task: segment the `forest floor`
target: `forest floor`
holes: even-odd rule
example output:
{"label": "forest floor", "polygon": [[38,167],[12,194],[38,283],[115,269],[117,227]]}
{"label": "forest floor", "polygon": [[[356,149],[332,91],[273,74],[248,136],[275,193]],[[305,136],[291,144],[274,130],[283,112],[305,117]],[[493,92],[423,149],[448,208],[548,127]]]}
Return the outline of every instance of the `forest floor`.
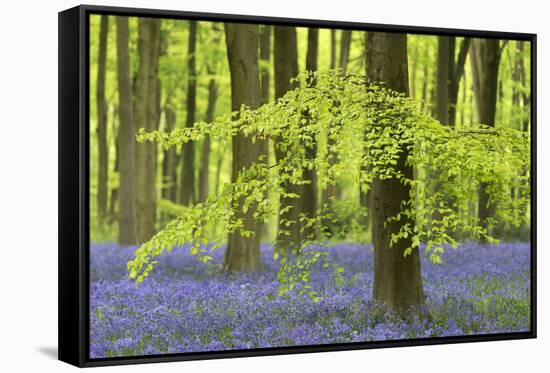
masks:
{"label": "forest floor", "polygon": [[344,283],[336,285],[330,270],[320,268],[311,275],[312,287],[321,293],[318,303],[294,293],[284,297],[277,296],[277,265],[270,247],[262,246],[263,271],[233,277],[219,273],[224,251],[222,247],[213,252],[214,259],[211,265],[201,264],[184,249],[177,248],[160,256],[153,272],[139,286],[127,277],[126,264],[133,256],[134,247],[122,247],[112,244],[93,244],[90,250],[90,358],[121,356],[209,351],[419,338],[526,331],[530,330],[530,244],[523,243],[491,245],[483,246],[472,243],[463,244],[456,250],[449,249],[443,255],[443,264],[436,265],[423,258],[422,267],[426,304],[430,317],[412,317],[407,322],[388,314],[371,302],[373,279],[373,247],[346,243],[329,248],[330,259],[344,267]]}

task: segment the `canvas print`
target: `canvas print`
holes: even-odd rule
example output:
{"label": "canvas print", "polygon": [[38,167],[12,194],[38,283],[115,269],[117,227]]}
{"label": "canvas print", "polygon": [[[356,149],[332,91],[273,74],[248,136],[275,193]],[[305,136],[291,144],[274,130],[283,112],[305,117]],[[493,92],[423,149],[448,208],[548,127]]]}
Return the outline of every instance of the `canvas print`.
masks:
{"label": "canvas print", "polygon": [[531,47],[530,41],[346,29],[90,14],[89,19],[89,358],[104,358],[406,340],[526,332],[531,331],[531,106]]}

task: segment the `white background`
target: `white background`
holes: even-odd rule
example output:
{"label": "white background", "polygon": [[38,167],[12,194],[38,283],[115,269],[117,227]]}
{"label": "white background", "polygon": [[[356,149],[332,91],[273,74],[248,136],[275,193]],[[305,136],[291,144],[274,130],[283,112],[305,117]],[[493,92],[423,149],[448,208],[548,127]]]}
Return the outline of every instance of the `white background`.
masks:
{"label": "white background", "polygon": [[[2,2],[0,26],[0,267],[0,370],[4,372],[34,371],[67,371],[76,369],[56,360],[57,348],[57,12],[79,4],[74,1],[37,1],[7,0]],[[421,0],[375,1],[342,0],[322,2],[318,0],[282,0],[266,1],[252,0],[148,1],[129,0],[116,2],[97,1],[93,4],[257,15],[461,28],[538,33],[538,59],[538,212],[538,292],[539,336],[537,340],[513,341],[296,355],[148,365],[107,368],[111,371],[139,372],[164,370],[194,372],[245,372],[262,371],[315,372],[354,371],[491,372],[535,372],[550,369],[549,350],[548,293],[549,269],[545,244],[550,239],[546,212],[549,207],[549,168],[550,154],[547,105],[550,82],[546,67],[550,66],[550,13],[545,7],[545,1],[510,1],[454,0],[450,2]]]}

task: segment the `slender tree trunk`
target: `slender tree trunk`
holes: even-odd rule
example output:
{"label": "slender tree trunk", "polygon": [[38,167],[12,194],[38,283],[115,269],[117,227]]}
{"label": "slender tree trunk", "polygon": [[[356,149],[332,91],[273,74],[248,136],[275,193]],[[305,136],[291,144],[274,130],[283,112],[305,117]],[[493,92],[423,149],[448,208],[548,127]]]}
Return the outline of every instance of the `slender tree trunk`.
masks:
{"label": "slender tree trunk", "polygon": [[[224,23],[231,80],[232,111],[240,110],[242,104],[254,109],[259,108],[260,86],[258,59],[259,30],[257,25],[247,24],[238,24]],[[260,263],[260,247],[259,226],[253,217],[256,207],[252,206],[245,214],[239,207],[235,213],[235,217],[242,220],[245,229],[255,232],[251,237],[243,237],[239,231],[229,234],[227,249],[225,255],[223,267],[225,271],[233,272],[257,270]],[[240,134],[233,137],[232,148],[233,155],[232,180],[235,181],[243,168],[247,168],[257,161],[261,150],[261,146],[250,137]],[[232,201],[238,205],[242,206],[242,201]]]}
{"label": "slender tree trunk", "polygon": [[[499,42],[497,39],[473,39],[472,43],[471,60],[472,64],[474,87],[474,93],[476,105],[477,117],[480,123],[491,127],[495,127],[495,121],[497,101],[498,77],[501,53]],[[481,225],[484,228],[490,233],[492,227],[490,223],[490,218],[494,216],[497,207],[489,202],[489,196],[487,192],[488,184],[481,182],[480,187],[478,209],[478,218]]]}
{"label": "slender tree trunk", "polygon": [[466,117],[465,119],[466,114],[466,110],[465,110],[467,99],[467,92],[468,84],[466,76],[466,74],[464,74],[462,88],[462,95],[460,115],[460,125],[463,129],[464,128],[466,124]]}
{"label": "slender tree trunk", "polygon": [[[424,63],[423,72],[423,78],[421,94],[421,103],[422,107],[427,114],[429,111],[428,87],[428,73],[429,75],[428,67],[428,63]],[[425,59],[429,58],[426,54]]]}
{"label": "slender tree trunk", "polygon": [[[135,108],[137,128],[143,128],[147,131],[153,131],[157,129],[158,121],[157,96],[158,92],[157,81],[158,61],[160,50],[160,19],[140,18],[138,22],[138,33],[139,63],[137,81],[137,95]],[[148,240],[155,234],[156,216],[156,165],[157,147],[155,143],[148,142],[142,144],[138,144],[136,154],[137,221],[138,237],[139,242],[144,242]]]}
{"label": "slender tree trunk", "polygon": [[[287,92],[298,87],[296,82],[291,83],[291,79],[298,75],[298,67],[297,44],[296,30],[294,27],[278,26],[274,26],[274,71],[275,97],[280,98]],[[301,198],[280,197],[280,210],[290,206],[290,209],[279,215],[279,220],[277,238],[277,243],[283,247],[292,248],[296,248],[300,245],[301,239],[301,226],[299,220],[299,215],[302,210]],[[282,186],[288,193],[292,193],[303,196],[303,192],[301,186],[285,182]],[[275,140],[275,155],[278,161],[282,159],[286,156],[286,152],[280,148],[277,140]],[[283,223],[286,221],[292,222],[288,227]]]}
{"label": "slender tree trunk", "polygon": [[[203,141],[201,153],[201,166],[199,176],[199,202],[205,202],[208,197],[210,187],[209,176],[210,153],[211,145],[210,137],[206,135]],[[208,92],[208,101],[205,119],[209,123],[213,122],[217,97],[217,83],[214,77],[209,79]]]}
{"label": "slender tree trunk", "polygon": [[528,88],[527,83],[527,77],[525,63],[523,55],[524,45],[524,41],[518,41],[517,48],[520,59],[521,57],[520,70],[520,75],[521,83],[524,88],[522,95],[521,94],[523,111],[528,114],[523,116],[522,130],[525,132],[529,132],[530,118],[530,111],[531,99]]}
{"label": "slender tree trunk", "polygon": [[97,130],[98,152],[98,177],[97,208],[99,220],[103,223],[107,217],[108,193],[108,155],[109,150],[107,144],[107,103],[105,95],[106,60],[107,54],[107,42],[109,23],[109,19],[107,15],[101,15],[99,38],[98,67],[97,74],[97,89],[96,93],[97,109]]}
{"label": "slender tree trunk", "polygon": [[[186,123],[186,127],[192,127],[195,122],[196,98],[196,45],[197,22],[193,20],[189,22],[188,55],[187,53],[188,62],[188,76],[187,95],[186,108],[187,112]],[[194,146],[193,142],[188,142],[183,145],[181,180],[181,192],[180,203],[184,205],[191,205],[195,200],[195,185]]]}
{"label": "slender tree trunk", "polygon": [[[163,168],[162,177],[163,181],[162,198],[176,203],[177,181],[177,168],[176,159],[177,155],[176,150],[172,148],[164,151],[163,160]],[[175,129],[176,121],[176,115],[173,109],[168,104],[164,110],[166,122],[166,129],[168,133]]]}
{"label": "slender tree trunk", "polygon": [[439,36],[438,39],[437,72],[436,111],[437,115],[436,117],[439,122],[446,125],[449,125],[449,99],[448,95],[449,91],[449,80],[450,50],[450,46],[452,37],[446,36]]}
{"label": "slender tree trunk", "polygon": [[[271,58],[272,30],[272,26],[266,25],[262,25],[260,28],[260,61],[264,62],[264,67],[260,69],[260,83],[261,91],[260,104],[263,105],[270,101],[270,90],[271,80],[270,71],[267,67]],[[265,161],[268,162],[269,150],[269,139],[258,139],[261,150],[261,154],[265,156]],[[269,231],[270,225],[266,222],[261,223],[261,233],[260,240],[264,237],[270,237],[270,233]],[[264,194],[265,199],[269,199],[269,192],[266,190]]]}
{"label": "slender tree trunk", "polygon": [[449,110],[448,119],[449,125],[454,126],[456,122],[456,114],[460,81],[464,74],[465,63],[471,42],[471,38],[464,38],[461,42],[457,59],[455,60],[455,48],[456,38],[452,36],[449,51],[450,56],[449,59],[449,87],[448,100]]}
{"label": "slender tree trunk", "polygon": [[352,32],[351,30],[343,30],[341,34],[340,46],[339,57],[339,67],[341,70],[343,75],[347,75],[347,69],[349,60],[349,56],[351,44],[351,40]]}
{"label": "slender tree trunk", "polygon": [[329,68],[332,70],[336,68],[336,30],[331,28],[330,33],[331,40],[330,45],[330,63]]}
{"label": "slender tree trunk", "polygon": [[[316,168],[312,167],[304,170],[303,178],[309,182],[302,186],[303,195],[302,200],[303,211],[306,217],[311,218],[315,217],[317,210],[317,181]],[[318,28],[308,28],[308,40],[306,60],[306,70],[310,72],[316,72],[318,69]],[[306,158],[312,162],[316,159],[317,151],[317,143],[315,137],[313,136],[311,144],[305,144],[306,154]],[[315,227],[311,226],[304,230],[304,235],[309,239],[314,239],[316,235]],[[312,120],[310,113],[306,111],[303,116],[308,122]],[[314,79],[308,80],[308,86],[315,86],[316,82]]]}
{"label": "slender tree trunk", "polygon": [[[116,124],[116,119],[118,116],[118,109],[116,105],[112,112],[111,120],[112,126],[112,133],[114,134],[112,137],[113,141],[112,142],[115,148],[115,158],[114,167],[113,171],[117,174],[119,173],[120,164],[120,156],[119,154],[120,150],[118,134],[118,128]],[[111,225],[116,219],[117,204],[118,198],[119,186],[111,189],[109,201],[109,219]]]}
{"label": "slender tree trunk", "polygon": [[[271,44],[272,26],[260,26],[260,59],[263,63],[267,65],[270,61],[271,57]],[[269,102],[270,86],[270,81],[271,79],[269,69],[263,68],[260,72],[261,97],[260,101],[262,105]]]}
{"label": "slender tree trunk", "polygon": [[418,59],[418,45],[415,45],[414,52],[413,52],[411,69],[410,80],[410,94],[412,98],[416,99],[417,95],[416,88],[416,82]]}
{"label": "slender tree trunk", "polygon": [[[210,136],[206,135],[203,141],[201,152],[201,162],[199,176],[199,201],[204,202],[208,198],[210,186],[209,173],[211,142]],[[207,62],[207,70],[210,77],[208,87],[208,98],[205,118],[207,123],[211,123],[214,119],[216,104],[218,93],[218,84],[215,77],[216,71],[213,65],[216,65],[216,60],[211,62]],[[217,48],[220,41],[220,31],[217,24],[213,22],[212,30],[214,37],[211,43],[211,47]]]}
{"label": "slender tree trunk", "polygon": [[[359,202],[360,206],[367,209],[367,215],[363,218],[362,222],[367,228],[370,227],[371,219],[371,191],[372,185],[365,186],[360,183],[359,188]],[[364,35],[365,62],[367,67],[366,70],[367,77],[370,79],[373,78],[368,75],[369,73],[367,54],[369,40],[368,33],[369,32],[365,32]],[[361,166],[361,172],[367,172],[368,170],[363,166]],[[368,188],[366,191],[363,189]]]}
{"label": "slender tree trunk", "polygon": [[117,75],[120,119],[118,136],[119,142],[120,166],[119,220],[119,233],[118,242],[122,245],[131,245],[137,242],[136,220],[135,203],[136,199],[135,192],[135,182],[134,178],[135,172],[135,129],[133,121],[132,96],[132,86],[130,76],[129,39],[128,17],[116,17],[117,47]]}
{"label": "slender tree trunk", "polygon": [[[401,225],[406,224],[414,225],[414,221],[402,217],[400,221],[386,224],[388,218],[400,213],[402,201],[408,201],[410,197],[410,185],[404,185],[396,179],[374,179],[372,187],[372,233],[374,248],[374,281],[373,300],[385,304],[388,308],[399,311],[423,303],[424,299],[419,252],[417,248],[413,248],[412,253],[404,257],[404,250],[412,247],[411,237],[402,238],[390,247],[390,236],[399,232]],[[369,32],[367,36],[367,76],[371,77],[377,81],[384,81],[390,89],[408,94],[407,39],[405,34]],[[405,162],[408,156],[408,151],[403,147],[401,155],[396,166],[406,177],[412,179],[413,175],[413,168]]]}

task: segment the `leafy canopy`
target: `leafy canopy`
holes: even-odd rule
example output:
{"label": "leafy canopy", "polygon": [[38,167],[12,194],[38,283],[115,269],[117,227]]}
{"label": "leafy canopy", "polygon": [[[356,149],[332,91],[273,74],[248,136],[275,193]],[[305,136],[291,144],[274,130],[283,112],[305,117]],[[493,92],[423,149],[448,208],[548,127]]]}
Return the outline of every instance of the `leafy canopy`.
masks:
{"label": "leafy canopy", "polygon": [[[285,156],[268,165],[263,155],[252,166],[242,170],[235,181],[225,184],[220,194],[183,210],[181,214],[135,251],[135,258],[128,263],[129,276],[139,283],[153,270],[155,256],[189,242],[190,252],[204,263],[210,262],[209,250],[219,247],[227,232],[239,231],[245,238],[255,233],[246,229],[236,212],[253,210],[258,223],[280,213],[278,203],[264,197],[267,190],[293,199],[301,196],[287,192],[288,185],[309,183],[303,177],[305,169],[316,169],[320,185],[334,184],[341,175],[347,175],[366,192],[374,179],[396,179],[411,186],[410,199],[401,202],[401,211],[388,220],[416,222],[401,225],[400,231],[391,235],[391,244],[411,236],[413,247],[406,248],[404,256],[425,241],[426,253],[434,263],[440,263],[444,245],[459,246],[454,237],[456,232],[494,240],[469,212],[470,199],[477,194],[480,182],[488,185],[489,203],[498,205],[497,214],[489,223],[518,226],[528,219],[525,212],[529,202],[529,143],[527,134],[517,130],[480,125],[473,128],[457,128],[444,126],[421,110],[414,100],[359,75],[344,75],[338,70],[324,73],[309,72],[298,75],[299,86],[274,102],[266,104],[254,111],[244,106],[238,111],[220,116],[212,123],[198,122],[193,127],[177,129],[169,133],[160,131],[146,132],[141,128],[137,137],[140,142],[150,141],[160,144],[166,149],[173,147],[180,148],[185,142],[201,140],[206,135],[219,139],[240,135],[258,139],[277,139],[275,144]],[[326,242],[323,225],[333,217],[327,206],[321,206],[314,216],[299,215],[302,230],[321,232],[318,236],[310,234],[293,250],[277,245],[274,255],[281,262],[279,294],[283,294],[297,287],[315,299],[317,294],[308,286],[311,269],[318,263],[333,268],[336,281],[340,281],[342,269],[330,263],[325,252],[309,250],[312,245]],[[401,153],[406,150],[408,155],[406,162],[418,171],[413,179],[405,177],[397,165]],[[224,236],[212,237],[214,225],[223,227]],[[313,159],[306,151],[317,143],[317,154]],[[347,206],[356,210],[359,217],[369,212],[360,207]],[[219,242],[207,250],[205,244],[212,241]],[[362,228],[357,217],[353,226],[358,229]],[[297,221],[285,221],[283,226],[290,226]],[[520,192],[512,196],[512,189]]]}

